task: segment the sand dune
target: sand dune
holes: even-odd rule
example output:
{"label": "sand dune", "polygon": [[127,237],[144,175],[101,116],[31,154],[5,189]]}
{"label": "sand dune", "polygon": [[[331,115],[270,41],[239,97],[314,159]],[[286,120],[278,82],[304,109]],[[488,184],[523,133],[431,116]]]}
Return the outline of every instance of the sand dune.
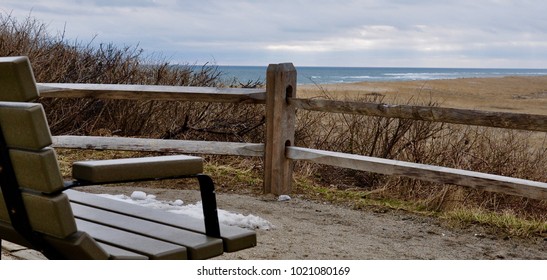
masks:
{"label": "sand dune", "polygon": [[299,86],[298,93],[299,97],[313,97],[320,96],[323,90],[340,97],[370,94],[383,97],[385,103],[403,104],[409,102],[427,102],[431,100],[439,103],[444,107],[463,108],[496,111],[516,112],[534,114],[547,114],[547,75],[537,77],[515,77],[493,78],[468,78],[445,80],[413,81],[397,82],[370,82],[324,85],[305,85]]}

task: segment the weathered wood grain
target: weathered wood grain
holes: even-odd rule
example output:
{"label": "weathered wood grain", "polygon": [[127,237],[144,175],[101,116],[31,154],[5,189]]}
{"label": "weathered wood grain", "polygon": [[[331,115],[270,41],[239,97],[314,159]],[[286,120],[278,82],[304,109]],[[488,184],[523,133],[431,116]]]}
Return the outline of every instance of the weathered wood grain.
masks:
{"label": "weathered wood grain", "polygon": [[547,115],[541,115],[501,112],[496,112],[451,108],[422,106],[402,105],[392,105],[377,103],[312,99],[303,99],[291,98],[288,103],[298,108],[308,110],[336,113],[355,114],[384,117],[409,119],[418,120],[483,126],[505,128],[547,132]]}
{"label": "weathered wood grain", "polygon": [[223,155],[246,156],[263,156],[264,144],[224,142],[192,141],[186,140],[173,140],[151,139],[135,138],[113,137],[77,136],[53,136],[53,146],[57,148],[85,149],[108,150],[142,151],[151,152],[185,153],[192,154],[212,154]]}
{"label": "weathered wood grain", "polygon": [[326,151],[297,147],[287,147],[287,157],[293,160],[306,160],[321,164],[329,165],[363,171],[378,173],[388,175],[394,175],[401,176],[444,184],[451,184],[470,187],[486,191],[502,193],[506,194],[526,197],[534,199],[547,200],[547,183],[502,176],[450,168],[392,160],[357,155]]}
{"label": "weathered wood grain", "polygon": [[294,144],[295,122],[295,107],[288,104],[287,99],[292,97],[296,97],[296,70],[291,62],[284,64],[270,64],[267,70],[267,89],[266,112],[266,129],[265,142],[264,165],[264,192],[278,195],[291,193],[292,173],[292,162],[285,157],[285,148]]}
{"label": "weathered wood grain", "polygon": [[169,86],[145,85],[94,84],[47,83],[39,83],[38,89],[42,97],[55,98],[84,98],[107,99],[149,100],[186,101],[214,102],[223,103],[240,103],[265,104],[265,89],[218,88],[214,87],[191,87]]}

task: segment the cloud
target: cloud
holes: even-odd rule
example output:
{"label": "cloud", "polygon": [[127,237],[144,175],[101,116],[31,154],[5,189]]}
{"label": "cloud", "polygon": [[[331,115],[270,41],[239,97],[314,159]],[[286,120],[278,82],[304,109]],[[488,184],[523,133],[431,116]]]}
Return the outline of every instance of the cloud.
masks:
{"label": "cloud", "polygon": [[84,5],[92,5],[98,7],[151,7],[157,5],[157,1],[151,0],[90,0],[77,0],[75,4]]}
{"label": "cloud", "polygon": [[63,29],[66,23],[66,34],[71,38],[90,39],[97,35],[97,40],[129,45],[140,44],[146,51],[161,52],[175,59],[196,61],[216,59],[218,63],[263,64],[279,61],[298,61],[306,65],[321,65],[330,64],[358,66],[386,66],[390,63],[406,63],[395,66],[481,65],[495,67],[527,64],[538,68],[547,66],[547,19],[543,13],[547,7],[547,2],[536,0],[513,1],[493,0],[478,1],[474,0],[448,1],[418,0],[414,1],[392,0],[388,1],[372,0],[351,1],[305,0],[252,1],[248,0],[221,1],[217,0],[186,1],[164,0],[92,0],[51,0],[47,2],[32,0],[3,0],[0,9],[22,16],[32,15],[48,23],[53,30]]}

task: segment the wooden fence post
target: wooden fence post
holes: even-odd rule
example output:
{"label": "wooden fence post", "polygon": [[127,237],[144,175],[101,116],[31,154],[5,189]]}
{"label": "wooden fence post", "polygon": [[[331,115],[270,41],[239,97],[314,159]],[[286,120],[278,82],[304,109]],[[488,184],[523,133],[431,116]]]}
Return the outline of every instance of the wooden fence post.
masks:
{"label": "wooden fence post", "polygon": [[277,195],[288,194],[291,192],[292,173],[292,161],[286,157],[285,147],[294,145],[295,121],[295,110],[294,106],[288,104],[288,97],[296,97],[296,70],[292,63],[284,63],[282,64],[270,64],[267,70],[267,74],[266,89],[267,93],[266,100],[266,134],[264,156],[264,193],[272,193]]}

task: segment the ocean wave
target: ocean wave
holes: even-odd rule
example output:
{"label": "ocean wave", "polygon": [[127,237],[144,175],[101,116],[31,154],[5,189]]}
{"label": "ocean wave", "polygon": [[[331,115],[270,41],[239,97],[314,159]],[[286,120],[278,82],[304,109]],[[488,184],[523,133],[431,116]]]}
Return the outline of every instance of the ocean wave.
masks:
{"label": "ocean wave", "polygon": [[[547,69],[492,69],[470,68],[399,68],[389,67],[385,68],[377,67],[365,67],[361,68],[357,67],[297,67],[298,84],[311,84],[346,83],[368,81],[396,81],[419,80],[452,79],[460,78],[485,77],[520,76],[532,76],[547,75]],[[227,77],[238,77],[240,81],[255,80],[259,77],[264,77],[266,68],[262,67],[232,66],[218,67]]]}

